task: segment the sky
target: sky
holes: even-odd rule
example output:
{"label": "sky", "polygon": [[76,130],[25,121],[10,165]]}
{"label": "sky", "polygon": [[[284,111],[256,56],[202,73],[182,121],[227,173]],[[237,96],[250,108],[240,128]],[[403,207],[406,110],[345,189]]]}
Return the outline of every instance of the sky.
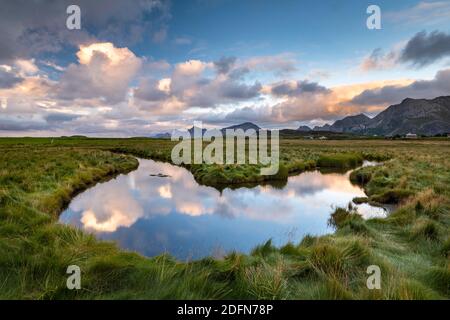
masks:
{"label": "sky", "polygon": [[[223,127],[247,121],[253,122],[264,128],[296,128],[302,125],[314,126],[332,122],[345,116],[363,113],[371,117],[406,98],[431,98],[450,94],[450,0],[399,0],[395,1],[335,0],[312,1],[290,0],[194,0],[190,1],[136,0],[132,1],[112,0],[0,0],[0,136],[51,136],[74,135],[122,137],[145,136],[193,126],[193,121],[202,121],[204,128]],[[72,4],[79,5],[81,29],[67,29],[67,7]],[[368,29],[366,21],[371,15],[366,9],[371,5],[378,5],[381,13],[381,29]]]}

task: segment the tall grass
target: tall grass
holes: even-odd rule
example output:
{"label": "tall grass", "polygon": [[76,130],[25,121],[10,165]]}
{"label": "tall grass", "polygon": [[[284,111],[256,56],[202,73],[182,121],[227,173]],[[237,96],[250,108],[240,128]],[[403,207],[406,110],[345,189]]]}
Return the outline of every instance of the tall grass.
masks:
{"label": "tall grass", "polygon": [[[270,240],[254,249],[251,254],[232,253],[220,260],[209,258],[187,263],[178,261],[167,255],[149,258],[120,250],[112,243],[99,241],[83,232],[56,223],[58,215],[74,195],[97,182],[134,169],[138,163],[134,158],[123,154],[166,160],[173,142],[152,139],[89,139],[85,138],[27,139],[0,139],[0,298],[41,299],[143,298],[152,299],[220,299],[225,298],[274,299],[449,299],[450,213],[449,193],[450,177],[450,143],[443,141],[304,141],[292,139],[281,141],[282,178],[286,180],[287,174],[323,166],[354,166],[364,159],[387,160],[382,166],[363,168],[356,182],[363,183],[370,201],[395,202],[398,207],[388,218],[364,220],[350,208],[338,208],[330,217],[330,223],[337,230],[333,234],[317,237],[311,235],[277,248]],[[201,165],[189,168],[198,179],[208,183],[217,178],[244,180],[256,168],[235,166],[211,167]],[[80,265],[82,272],[82,290],[69,291],[66,287],[66,267],[71,264]],[[382,272],[382,290],[369,290],[366,286],[366,267],[373,264],[378,265]]]}

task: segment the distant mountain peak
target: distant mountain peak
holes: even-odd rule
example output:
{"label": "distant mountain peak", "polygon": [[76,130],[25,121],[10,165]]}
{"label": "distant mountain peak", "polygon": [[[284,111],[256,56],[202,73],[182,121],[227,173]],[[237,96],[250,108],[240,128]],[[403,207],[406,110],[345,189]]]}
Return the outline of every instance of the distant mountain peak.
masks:
{"label": "distant mountain peak", "polygon": [[297,129],[297,131],[306,132],[312,131],[312,130],[309,126],[303,125],[301,127],[300,125]]}
{"label": "distant mountain peak", "polygon": [[370,117],[369,117],[363,113],[358,114],[353,116],[349,116],[352,117],[357,118],[370,119]]}
{"label": "distant mountain peak", "polygon": [[246,122],[239,124],[230,126],[222,129],[223,130],[230,129],[234,130],[239,129],[243,129],[244,131],[249,129],[253,129],[257,131],[261,129],[259,126],[251,122]]}
{"label": "distant mountain peak", "polygon": [[201,129],[201,135],[203,136],[207,129],[206,128],[202,128],[194,126],[192,126],[192,127],[188,129],[188,131],[191,136],[195,134],[195,131],[200,131]]}

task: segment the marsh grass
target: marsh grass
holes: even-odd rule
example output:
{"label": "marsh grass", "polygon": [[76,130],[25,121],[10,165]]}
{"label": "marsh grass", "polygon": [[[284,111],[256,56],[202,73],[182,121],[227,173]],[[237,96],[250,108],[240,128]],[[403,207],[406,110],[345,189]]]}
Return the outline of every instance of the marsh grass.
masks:
{"label": "marsh grass", "polygon": [[[450,144],[445,141],[386,141],[382,140],[360,141],[306,141],[291,139],[281,141],[281,162],[284,168],[279,178],[286,179],[290,173],[313,169],[319,166],[352,167],[361,163],[362,159],[384,161],[384,165],[357,170],[352,180],[363,185],[370,201],[395,202],[399,207],[388,218],[364,220],[351,208],[337,208],[329,220],[336,229],[336,233],[318,237],[309,235],[280,247],[269,241],[255,248],[250,254],[230,253],[222,259],[205,258],[197,261],[181,262],[167,255],[149,258],[120,250],[112,243],[100,241],[76,229],[56,223],[58,215],[74,195],[96,183],[136,168],[138,162],[130,155],[166,161],[173,145],[170,141],[150,139],[92,139],[79,137],[54,139],[44,138],[0,139],[0,298],[13,299],[162,299],[225,299],[436,299],[449,298],[450,210],[449,196],[450,174]],[[222,179],[247,182],[256,178],[256,166],[201,166],[189,168],[197,179],[207,184]],[[69,291],[66,287],[66,269],[69,264],[80,265],[82,272],[82,290]],[[380,266],[382,273],[382,290],[368,290],[366,286],[366,267],[372,264]]]}
{"label": "marsh grass", "polygon": [[357,153],[339,153],[335,154],[329,154],[321,155],[317,161],[317,165],[320,167],[329,168],[352,168],[362,164],[364,159],[362,155]]}

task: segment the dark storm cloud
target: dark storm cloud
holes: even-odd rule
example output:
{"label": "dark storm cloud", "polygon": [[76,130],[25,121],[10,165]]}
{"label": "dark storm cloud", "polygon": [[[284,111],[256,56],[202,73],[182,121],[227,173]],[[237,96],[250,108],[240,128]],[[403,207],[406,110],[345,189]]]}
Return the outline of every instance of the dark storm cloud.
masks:
{"label": "dark storm cloud", "polygon": [[0,69],[0,89],[11,88],[15,85],[23,80],[24,79],[20,77],[11,72],[9,72],[1,68]]}
{"label": "dark storm cloud", "polygon": [[222,74],[227,74],[232,68],[236,61],[236,57],[223,57],[218,60],[219,61],[214,61],[214,65],[218,72]]}
{"label": "dark storm cloud", "polygon": [[[0,13],[0,61],[8,61],[18,58],[28,58],[31,54],[35,55],[44,52],[56,52],[68,44],[74,45],[96,39],[107,41],[114,41],[119,45],[125,45],[129,42],[139,41],[144,33],[149,31],[150,36],[164,27],[170,17],[168,2],[155,0],[130,1],[114,0],[62,0],[58,1],[48,0],[37,1],[21,0],[2,1]],[[66,8],[72,4],[80,5],[81,11],[82,30],[67,30],[66,25]]]}
{"label": "dark storm cloud", "polygon": [[400,57],[400,62],[409,62],[420,67],[425,66],[450,55],[450,35],[436,30],[428,34],[424,31],[418,33],[412,38],[408,42],[406,46],[403,50]]}
{"label": "dark storm cloud", "polygon": [[327,93],[331,91],[327,88],[322,86],[315,82],[309,82],[307,79],[302,81],[297,81],[294,85],[289,82],[284,82],[274,85],[271,90],[272,94],[279,96],[295,96],[300,95],[304,93]]}
{"label": "dark storm cloud", "polygon": [[357,105],[369,105],[392,104],[398,103],[407,98],[433,98],[439,96],[450,94],[450,69],[446,69],[438,72],[433,80],[418,80],[407,86],[396,86],[390,85],[375,89],[370,90],[366,90],[352,99],[350,102]]}

